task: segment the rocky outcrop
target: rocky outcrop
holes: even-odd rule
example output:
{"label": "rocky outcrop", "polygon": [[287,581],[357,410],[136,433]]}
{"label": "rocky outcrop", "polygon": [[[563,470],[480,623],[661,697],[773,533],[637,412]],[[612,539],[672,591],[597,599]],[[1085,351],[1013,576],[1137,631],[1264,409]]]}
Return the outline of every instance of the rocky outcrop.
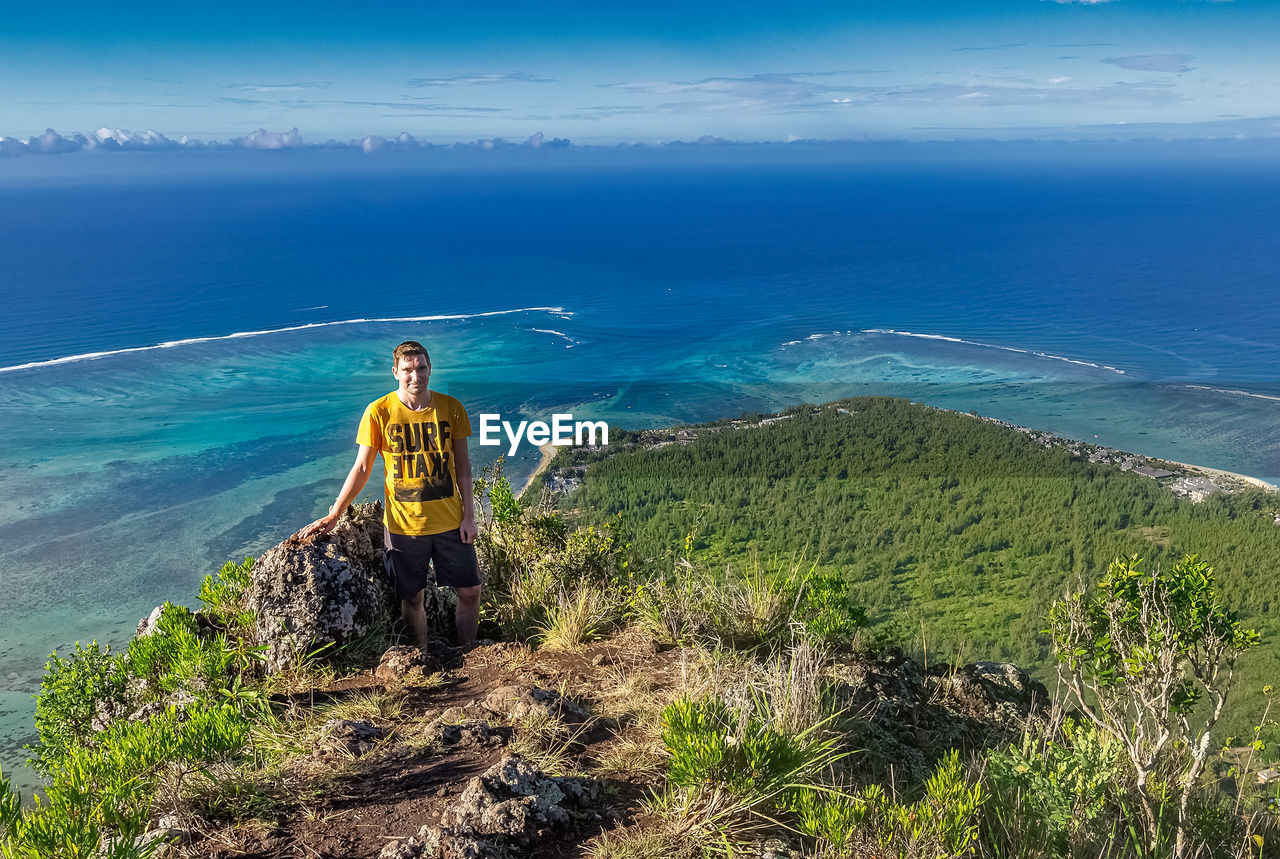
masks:
{"label": "rocky outcrop", "polygon": [[470,781],[456,804],[445,813],[439,825],[422,827],[416,835],[388,844],[379,855],[379,859],[503,859],[521,854],[519,849],[571,824],[574,813],[589,808],[599,795],[593,783],[579,779],[550,777],[520,757],[508,754],[484,773]]}
{"label": "rocky outcrop", "polygon": [[449,723],[442,720],[430,725],[429,729],[442,747],[481,747],[499,745],[504,742],[503,736],[493,730],[487,722],[479,719],[466,719],[457,723]]}
{"label": "rocky outcrop", "polygon": [[254,564],[248,594],[248,607],[256,613],[255,634],[259,643],[266,646],[265,659],[268,670],[275,673],[296,662],[299,657],[325,647],[333,648],[358,639],[374,628],[388,623],[397,611],[381,559],[382,531],[380,502],[349,507],[332,533],[303,541],[294,536],[264,553]]}
{"label": "rocky outcrop", "polygon": [[398,645],[390,648],[383,653],[374,671],[375,677],[385,683],[403,682],[423,679],[439,669],[436,661],[418,647],[410,645]]}
{"label": "rocky outcrop", "polygon": [[552,690],[514,685],[498,687],[488,694],[481,704],[485,709],[513,723],[522,721],[535,714],[556,719],[567,724],[581,725],[590,719],[590,714],[583,708]]}
{"label": "rocky outcrop", "polygon": [[321,727],[320,738],[312,756],[324,758],[335,757],[356,758],[368,753],[376,747],[378,741],[386,737],[386,731],[367,722],[341,719],[330,719]]}
{"label": "rocky outcrop", "polygon": [[943,753],[952,748],[980,749],[1015,740],[1029,721],[1046,718],[1051,701],[1047,689],[1024,670],[1010,663],[978,662],[956,668],[938,665],[927,669],[898,652],[848,661],[837,666],[835,692],[846,711],[863,715],[865,720],[856,720],[848,742],[859,751],[870,770],[892,771],[893,778],[914,782],[927,776]]}

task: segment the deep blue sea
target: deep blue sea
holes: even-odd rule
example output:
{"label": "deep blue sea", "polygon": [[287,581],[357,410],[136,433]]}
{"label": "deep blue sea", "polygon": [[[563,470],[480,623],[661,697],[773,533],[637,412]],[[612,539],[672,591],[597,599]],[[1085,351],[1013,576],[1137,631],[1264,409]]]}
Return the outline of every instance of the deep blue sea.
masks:
{"label": "deep blue sea", "polygon": [[[1248,158],[928,157],[826,153],[753,162],[742,158],[581,158],[566,153],[505,161],[379,162],[343,153],[296,161],[177,161],[161,154],[0,166],[0,628],[0,767],[20,765],[45,656],[80,639],[124,644],[139,619],[164,599],[192,602],[200,579],[228,559],[261,552],[327,509],[353,456],[355,426],[363,405],[394,387],[388,353],[401,339],[421,339],[433,353],[433,386],[459,397],[473,414],[492,411],[517,420],[567,411],[630,428],[697,420],[863,393],[891,393],[1148,454],[1280,480],[1280,161]],[[510,469],[527,475],[537,450],[521,450]],[[483,465],[499,453],[472,442],[473,459]]]}

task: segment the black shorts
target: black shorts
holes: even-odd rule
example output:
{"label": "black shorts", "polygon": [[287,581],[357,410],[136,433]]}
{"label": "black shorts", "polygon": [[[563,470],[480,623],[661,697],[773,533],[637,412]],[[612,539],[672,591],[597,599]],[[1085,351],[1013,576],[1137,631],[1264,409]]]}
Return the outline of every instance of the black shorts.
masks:
{"label": "black shorts", "polygon": [[386,570],[394,584],[399,599],[411,598],[424,589],[428,579],[428,563],[433,568],[436,585],[456,588],[474,587],[481,583],[476,552],[473,544],[462,543],[459,529],[430,535],[416,536],[394,534],[384,527],[384,540],[383,557]]}

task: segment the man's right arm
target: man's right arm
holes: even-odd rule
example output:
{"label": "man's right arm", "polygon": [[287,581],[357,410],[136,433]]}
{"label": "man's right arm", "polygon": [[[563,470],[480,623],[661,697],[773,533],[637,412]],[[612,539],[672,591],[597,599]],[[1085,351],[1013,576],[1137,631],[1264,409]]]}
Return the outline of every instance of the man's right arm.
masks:
{"label": "man's right arm", "polygon": [[367,483],[377,456],[377,449],[366,445],[358,445],[357,456],[340,492],[328,515],[319,519],[300,530],[297,536],[304,539],[333,530],[342,514],[359,495]]}

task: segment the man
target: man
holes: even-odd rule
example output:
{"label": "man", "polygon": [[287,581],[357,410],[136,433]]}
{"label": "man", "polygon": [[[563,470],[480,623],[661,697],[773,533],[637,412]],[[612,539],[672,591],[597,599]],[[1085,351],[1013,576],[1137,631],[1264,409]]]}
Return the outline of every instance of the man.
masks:
{"label": "man", "polygon": [[329,532],[366,485],[378,453],[382,453],[385,471],[384,562],[419,647],[428,643],[428,625],[422,597],[430,561],[437,585],[452,587],[457,595],[456,624],[460,643],[475,641],[480,597],[480,578],[474,543],[476,532],[472,474],[467,441],[472,432],[467,413],[456,398],[428,389],[431,366],[427,350],[417,341],[405,341],[393,351],[393,373],[399,388],[367,406],[357,432],[357,457],[329,514],[300,530],[302,539]]}

